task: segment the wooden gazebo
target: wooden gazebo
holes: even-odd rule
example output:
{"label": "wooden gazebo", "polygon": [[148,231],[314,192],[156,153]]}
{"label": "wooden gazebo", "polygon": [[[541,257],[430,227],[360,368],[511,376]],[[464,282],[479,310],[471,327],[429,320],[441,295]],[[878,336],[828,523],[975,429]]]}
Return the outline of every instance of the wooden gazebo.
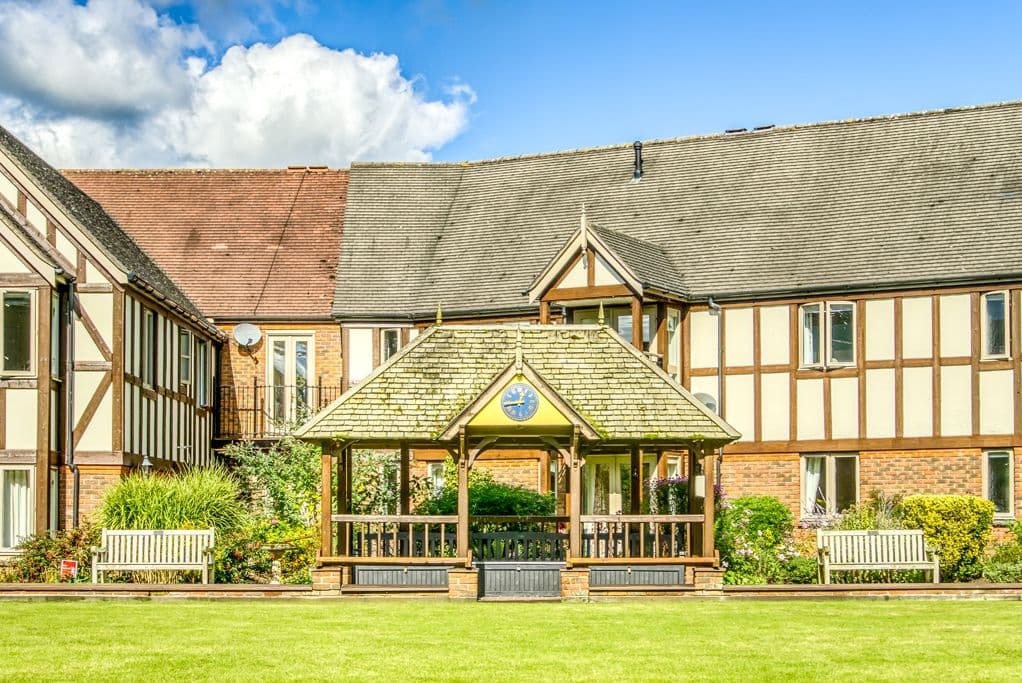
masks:
{"label": "wooden gazebo", "polygon": [[[349,567],[444,568],[472,569],[474,561],[501,560],[560,562],[564,567],[719,566],[713,538],[715,457],[705,457],[740,435],[606,325],[442,326],[428,329],[392,359],[301,427],[297,436],[323,445],[322,542],[320,564],[345,568],[343,583],[354,580]],[[545,518],[470,518],[468,476],[478,457],[489,449],[537,451],[558,459],[566,474],[561,490],[566,514]],[[353,449],[393,449],[400,452],[400,505],[396,515],[353,515],[351,509],[351,458]],[[457,515],[411,515],[408,468],[414,449],[445,449],[457,463],[458,483]],[[583,469],[588,458],[609,453],[630,458],[630,508],[617,514],[582,514]],[[687,454],[689,509],[680,514],[641,514],[643,457]],[[489,524],[484,544],[469,531],[483,520]],[[492,529],[503,523],[509,527],[495,547]]]}

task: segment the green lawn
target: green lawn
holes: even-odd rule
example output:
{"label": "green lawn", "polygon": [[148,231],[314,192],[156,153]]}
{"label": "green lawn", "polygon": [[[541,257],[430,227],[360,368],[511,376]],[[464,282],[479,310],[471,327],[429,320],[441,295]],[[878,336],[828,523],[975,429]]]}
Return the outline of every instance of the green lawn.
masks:
{"label": "green lawn", "polygon": [[0,680],[309,680],[364,679],[405,680],[675,680],[697,676],[709,680],[1018,680],[1022,674],[1022,602],[653,602],[582,604],[465,604],[384,600],[331,602],[0,602]]}

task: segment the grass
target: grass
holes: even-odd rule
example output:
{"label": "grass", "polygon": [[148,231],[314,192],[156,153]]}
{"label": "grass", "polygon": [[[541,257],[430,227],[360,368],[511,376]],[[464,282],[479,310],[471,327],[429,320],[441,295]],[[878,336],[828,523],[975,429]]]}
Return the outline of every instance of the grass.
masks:
{"label": "grass", "polygon": [[332,602],[265,601],[261,602],[0,602],[0,680],[362,680],[673,680],[696,677],[712,680],[1018,680],[1022,655],[1022,602],[640,602],[585,604],[464,604],[383,600]]}

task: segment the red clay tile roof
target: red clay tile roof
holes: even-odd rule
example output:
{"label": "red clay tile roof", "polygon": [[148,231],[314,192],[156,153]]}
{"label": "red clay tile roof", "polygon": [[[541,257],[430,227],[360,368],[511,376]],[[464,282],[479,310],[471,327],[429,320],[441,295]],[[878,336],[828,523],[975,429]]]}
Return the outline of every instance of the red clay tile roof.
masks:
{"label": "red clay tile roof", "polygon": [[280,170],[64,170],[63,174],[100,204],[183,289],[205,314],[217,319],[304,318],[330,318],[348,182],[348,171],[314,167]]}

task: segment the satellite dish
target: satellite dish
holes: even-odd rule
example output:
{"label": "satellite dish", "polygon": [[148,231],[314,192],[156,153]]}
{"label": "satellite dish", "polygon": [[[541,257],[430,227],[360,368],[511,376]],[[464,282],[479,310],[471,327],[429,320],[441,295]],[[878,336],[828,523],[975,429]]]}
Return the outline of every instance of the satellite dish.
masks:
{"label": "satellite dish", "polygon": [[233,333],[234,340],[242,347],[248,348],[258,343],[261,338],[261,331],[256,325],[249,323],[242,323],[234,328]]}
{"label": "satellite dish", "polygon": [[694,394],[694,398],[695,398],[702,403],[710,410],[715,413],[718,413],[717,408],[717,402],[715,398],[708,394],[701,392]]}

